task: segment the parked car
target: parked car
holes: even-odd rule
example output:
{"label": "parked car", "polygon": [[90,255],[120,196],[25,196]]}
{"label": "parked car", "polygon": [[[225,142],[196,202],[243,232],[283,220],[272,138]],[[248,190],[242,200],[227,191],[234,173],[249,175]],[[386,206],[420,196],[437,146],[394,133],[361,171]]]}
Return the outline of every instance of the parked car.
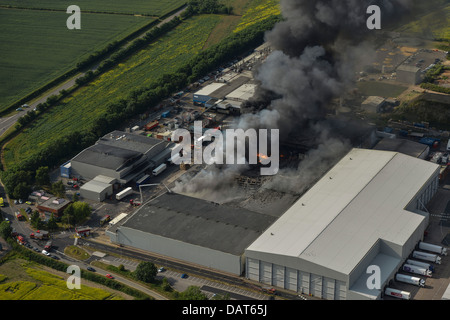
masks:
{"label": "parked car", "polygon": [[182,280],[183,279],[184,279],[188,277],[188,275],[184,273],[181,275]]}
{"label": "parked car", "polygon": [[110,279],[114,279],[114,277],[112,275],[108,274],[106,274],[106,277]]}
{"label": "parked car", "polygon": [[33,202],[31,201],[26,201],[26,204],[31,205],[33,205]]}
{"label": "parked car", "polygon": [[92,272],[96,272],[97,271],[93,268],[89,266],[88,265],[87,270]]}
{"label": "parked car", "polygon": [[46,254],[44,255],[50,256],[50,253],[45,250],[42,250],[42,254]]}
{"label": "parked car", "polygon": [[158,272],[164,272],[165,270],[165,268],[164,267],[160,267],[158,270]]}

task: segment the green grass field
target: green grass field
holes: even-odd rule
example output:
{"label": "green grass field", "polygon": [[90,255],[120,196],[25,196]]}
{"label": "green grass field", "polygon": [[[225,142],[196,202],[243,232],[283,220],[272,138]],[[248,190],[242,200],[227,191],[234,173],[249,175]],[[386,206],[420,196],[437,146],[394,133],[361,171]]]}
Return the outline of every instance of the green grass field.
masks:
{"label": "green grass field", "polygon": [[66,21],[69,15],[64,12],[25,10],[0,8],[0,41],[2,49],[0,53],[0,111],[19,99],[42,86],[76,66],[77,63],[97,50],[103,49],[109,43],[122,38],[155,19],[154,18],[103,14],[82,14],[81,21],[81,30],[69,30],[66,26]]}
{"label": "green grass field", "polygon": [[31,266],[18,258],[5,263],[0,266],[0,270],[3,281],[0,282],[0,300],[120,300],[125,299],[121,295],[108,290],[88,286],[82,283],[80,289],[68,289],[65,278]]}
{"label": "green grass field", "polygon": [[397,97],[408,88],[406,86],[398,85],[374,81],[368,81],[366,82],[358,82],[357,87],[362,95],[369,96]]}
{"label": "green grass field", "polygon": [[62,103],[54,107],[37,119],[19,135],[10,141],[4,150],[4,159],[7,167],[13,163],[18,162],[37,151],[42,147],[50,145],[56,136],[61,136],[76,129],[81,130],[91,126],[95,118],[104,113],[108,104],[121,98],[125,98],[132,90],[149,84],[156,78],[164,74],[174,71],[202,49],[211,31],[220,20],[220,16],[214,15],[204,15],[190,18],[179,26],[111,70],[103,74],[91,83],[78,90],[72,95],[64,99]]}
{"label": "green grass field", "polygon": [[25,8],[47,9],[58,10],[62,10],[66,11],[67,7],[71,5],[76,5],[80,7],[82,13],[85,11],[106,12],[110,13],[133,14],[142,14],[156,16],[161,16],[179,7],[188,1],[182,0],[151,0],[147,1],[137,0],[79,0],[75,1],[49,0],[0,0],[0,6],[7,6]]}

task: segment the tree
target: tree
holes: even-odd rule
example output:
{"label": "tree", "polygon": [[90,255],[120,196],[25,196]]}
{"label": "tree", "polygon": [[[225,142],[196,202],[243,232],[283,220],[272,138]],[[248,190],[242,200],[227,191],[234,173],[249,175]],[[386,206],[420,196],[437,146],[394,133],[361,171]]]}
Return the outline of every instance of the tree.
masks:
{"label": "tree", "polygon": [[13,198],[18,199],[27,199],[31,191],[31,187],[25,182],[20,182],[20,183],[16,185],[14,189],[12,194]]}
{"label": "tree", "polygon": [[148,283],[153,282],[155,277],[157,273],[157,269],[155,265],[153,263],[149,262],[141,262],[136,268],[134,272],[135,277],[139,280]]}
{"label": "tree", "polygon": [[48,166],[43,166],[45,167],[40,167],[36,170],[35,179],[37,184],[41,186],[48,185],[50,185],[50,181],[49,170]]}
{"label": "tree", "polygon": [[49,231],[53,231],[57,229],[58,227],[56,220],[53,214],[52,215],[50,219],[49,219],[47,223],[47,227]]}
{"label": "tree", "polygon": [[195,286],[189,286],[185,291],[181,293],[180,298],[182,300],[208,300],[207,296],[203,293],[201,291],[199,287]]}
{"label": "tree", "polygon": [[31,215],[31,221],[30,219],[31,225],[35,228],[40,228],[41,223],[41,219],[40,216],[39,211],[35,210]]}
{"label": "tree", "polygon": [[79,195],[78,197],[77,193],[74,193],[72,197],[72,201],[75,202],[79,201]]}
{"label": "tree", "polygon": [[58,197],[64,197],[65,195],[65,189],[64,185],[62,181],[58,181],[54,183],[53,183],[51,187],[52,193],[56,195]]}
{"label": "tree", "polygon": [[12,230],[11,226],[9,221],[2,221],[0,224],[0,237],[1,237],[6,240],[7,239],[10,237]]}

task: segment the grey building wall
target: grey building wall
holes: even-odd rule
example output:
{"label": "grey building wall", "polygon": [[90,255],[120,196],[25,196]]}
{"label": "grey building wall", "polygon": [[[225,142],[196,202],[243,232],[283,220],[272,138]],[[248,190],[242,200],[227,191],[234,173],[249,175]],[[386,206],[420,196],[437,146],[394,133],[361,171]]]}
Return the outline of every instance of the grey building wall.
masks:
{"label": "grey building wall", "polygon": [[105,189],[100,192],[97,191],[80,188],[80,194],[83,198],[95,201],[102,201],[106,199],[106,197],[111,196],[113,193],[113,187],[111,184],[109,187]]}
{"label": "grey building wall", "polygon": [[144,232],[121,226],[116,229],[117,233],[107,231],[107,235],[109,235],[112,242],[141,249],[195,264],[237,275],[241,275],[243,271],[243,257],[234,255],[207,248],[194,245],[184,242]]}

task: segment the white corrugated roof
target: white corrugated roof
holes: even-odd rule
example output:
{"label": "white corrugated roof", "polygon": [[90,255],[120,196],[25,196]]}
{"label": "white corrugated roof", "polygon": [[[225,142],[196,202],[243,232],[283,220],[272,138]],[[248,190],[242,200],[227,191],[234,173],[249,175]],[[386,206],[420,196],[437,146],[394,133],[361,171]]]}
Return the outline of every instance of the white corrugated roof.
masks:
{"label": "white corrugated roof", "polygon": [[359,149],[353,149],[255,241],[247,250],[264,252],[301,258],[340,272],[349,273],[371,248],[379,238],[396,243],[404,243],[417,227],[424,217],[418,214],[403,210],[415,195],[436,170],[437,166],[428,162],[398,153],[383,151]]}
{"label": "white corrugated roof", "polygon": [[220,88],[226,85],[224,84],[226,83],[212,83],[204,87],[195,93],[194,95],[201,95],[208,96]]}

